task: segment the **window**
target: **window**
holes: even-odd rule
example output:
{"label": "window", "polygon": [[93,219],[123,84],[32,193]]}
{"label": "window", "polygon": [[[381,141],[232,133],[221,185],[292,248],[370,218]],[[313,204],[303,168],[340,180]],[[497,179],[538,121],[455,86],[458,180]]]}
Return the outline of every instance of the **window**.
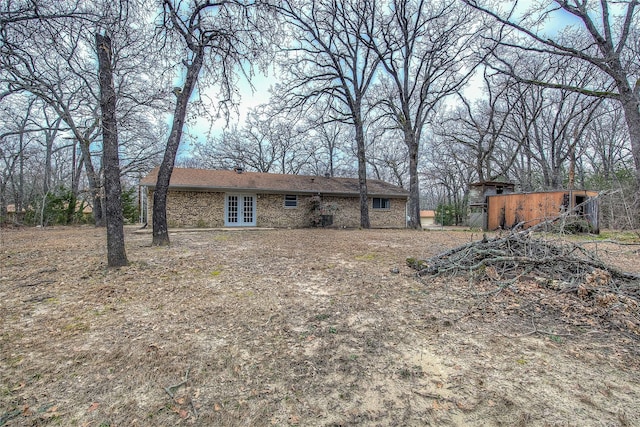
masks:
{"label": "window", "polygon": [[296,208],[298,205],[298,196],[296,195],[285,195],[284,198],[284,207],[287,208]]}
{"label": "window", "polygon": [[390,209],[390,200],[386,198],[375,198],[374,196],[373,201],[373,209]]}

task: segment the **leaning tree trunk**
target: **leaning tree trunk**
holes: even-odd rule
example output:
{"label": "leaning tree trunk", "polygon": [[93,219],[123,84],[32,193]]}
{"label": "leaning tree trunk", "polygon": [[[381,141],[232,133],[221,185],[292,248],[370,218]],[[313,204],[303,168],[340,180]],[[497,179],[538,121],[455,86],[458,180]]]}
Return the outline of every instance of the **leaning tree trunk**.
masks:
{"label": "leaning tree trunk", "polygon": [[157,246],[163,246],[170,244],[169,238],[166,212],[168,191],[170,180],[181,139],[189,99],[194,89],[204,58],[204,48],[201,47],[196,53],[191,64],[188,64],[184,87],[180,90],[176,91],[177,100],[170,135],[166,145],[164,157],[158,172],[156,185],[153,196],[153,236],[152,245]]}
{"label": "leaning tree trunk", "polygon": [[106,209],[107,243],[108,267],[120,267],[128,264],[125,249],[123,222],[123,209],[122,204],[117,130],[116,109],[116,95],[114,87],[111,63],[111,38],[96,33],[96,44],[99,64],[100,102],[102,114],[103,154],[105,199]]}

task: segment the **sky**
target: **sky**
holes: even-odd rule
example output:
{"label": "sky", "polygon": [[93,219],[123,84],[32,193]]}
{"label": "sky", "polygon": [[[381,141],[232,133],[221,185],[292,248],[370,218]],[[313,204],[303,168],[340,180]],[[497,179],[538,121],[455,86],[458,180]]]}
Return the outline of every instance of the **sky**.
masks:
{"label": "sky", "polygon": [[[202,141],[206,140],[210,127],[213,135],[220,135],[225,129],[229,129],[235,126],[241,127],[245,120],[250,109],[269,102],[270,96],[270,88],[279,80],[273,66],[268,76],[258,71],[252,79],[252,85],[243,78],[238,84],[239,107],[237,112],[232,112],[228,122],[221,117],[211,125],[208,118],[199,119],[195,124],[189,124],[186,130],[188,134],[197,136],[198,140]],[[552,37],[568,25],[579,24],[579,20],[567,12],[561,11],[556,11],[551,19],[547,21],[542,30]],[[476,98],[481,96],[483,83],[480,75],[471,80],[464,92],[467,97]],[[518,1],[523,12],[532,5],[533,1]],[[188,153],[188,143],[186,140],[180,150],[183,155]],[[216,90],[211,89],[211,99],[216,99]],[[503,6],[508,3],[504,1]]]}

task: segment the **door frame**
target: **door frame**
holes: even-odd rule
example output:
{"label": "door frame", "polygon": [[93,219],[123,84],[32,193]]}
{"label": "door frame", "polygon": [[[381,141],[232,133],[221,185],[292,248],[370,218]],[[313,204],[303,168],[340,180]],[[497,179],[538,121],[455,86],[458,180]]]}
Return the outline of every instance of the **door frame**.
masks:
{"label": "door frame", "polygon": [[[250,193],[225,193],[224,204],[224,223],[225,227],[256,227],[257,207],[257,195]],[[237,212],[238,218],[238,222],[229,222],[229,199],[236,196],[238,203]],[[249,197],[253,198],[251,208],[253,213],[251,222],[245,222],[244,219],[245,215],[246,199],[244,199]]]}

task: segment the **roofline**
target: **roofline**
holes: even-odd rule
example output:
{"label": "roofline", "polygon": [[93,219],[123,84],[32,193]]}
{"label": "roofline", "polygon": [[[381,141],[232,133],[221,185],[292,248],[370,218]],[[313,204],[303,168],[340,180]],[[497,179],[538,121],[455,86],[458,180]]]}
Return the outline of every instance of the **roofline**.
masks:
{"label": "roofline", "polygon": [[499,181],[482,181],[480,182],[470,183],[469,186],[475,186],[494,185],[502,185],[515,186],[515,183]]}
{"label": "roofline", "polygon": [[[313,190],[285,190],[264,188],[246,187],[215,187],[207,186],[179,185],[170,185],[168,190],[175,189],[197,191],[206,192],[204,191],[217,192],[247,192],[273,194],[299,194],[308,195],[321,194],[339,196],[345,196],[358,197],[360,193],[356,192],[351,193]],[[406,194],[400,193],[378,193],[368,192],[367,195],[373,197],[406,198],[407,200],[409,196],[408,191]],[[140,186],[149,188],[150,189],[155,189],[156,185],[154,184],[140,184]]]}
{"label": "roofline", "polygon": [[592,193],[598,196],[599,192],[595,190],[571,189],[573,190],[566,189],[564,190],[551,190],[543,191],[521,192],[508,193],[498,194],[493,194],[485,196],[487,197],[494,197],[498,196],[502,197],[507,196],[529,195],[540,194],[575,193],[583,193],[586,195],[590,195],[586,193]]}

